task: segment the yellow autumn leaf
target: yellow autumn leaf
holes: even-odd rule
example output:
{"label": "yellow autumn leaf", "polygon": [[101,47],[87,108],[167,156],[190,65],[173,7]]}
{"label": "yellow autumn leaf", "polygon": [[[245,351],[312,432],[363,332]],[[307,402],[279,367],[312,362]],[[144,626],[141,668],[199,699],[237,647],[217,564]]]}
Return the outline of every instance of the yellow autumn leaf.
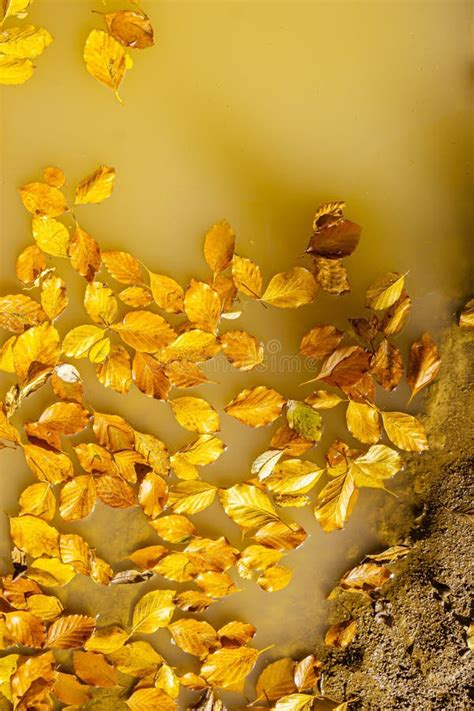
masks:
{"label": "yellow autumn leaf", "polygon": [[211,227],[206,234],[204,245],[204,256],[208,265],[214,274],[224,271],[231,263],[235,246],[235,233],[227,220],[222,220]]}
{"label": "yellow autumn leaf", "polygon": [[31,25],[27,25],[20,27],[14,27],[0,32],[0,53],[9,56],[19,59],[23,59],[27,58],[31,59],[39,57],[51,43],[53,39],[49,32],[45,29],[41,27],[37,28]]}
{"label": "yellow autumn leaf", "polygon": [[351,472],[351,470],[329,481],[319,494],[314,509],[314,515],[325,532],[329,532],[343,528],[349,517],[356,502],[358,495],[358,490]]}
{"label": "yellow autumn leaf", "polygon": [[68,299],[66,289],[66,285],[63,278],[51,276],[42,282],[41,303],[44,311],[52,322],[64,311],[68,304]]}
{"label": "yellow autumn leaf", "polygon": [[313,276],[308,270],[302,267],[293,267],[287,272],[275,275],[271,280],[261,298],[264,302],[280,308],[296,308],[302,305],[309,304],[314,300],[318,288]]}
{"label": "yellow autumn leaf", "polygon": [[259,650],[246,647],[240,647],[236,649],[220,649],[208,656],[203,664],[201,668],[200,674],[213,686],[224,688],[238,687],[243,682],[254,666],[260,654]]}
{"label": "yellow autumn leaf", "polygon": [[96,365],[96,372],[98,380],[105,386],[123,394],[128,392],[132,383],[132,376],[131,359],[127,350],[123,347],[119,345],[112,345],[105,359]]}
{"label": "yellow autumn leaf", "polygon": [[23,282],[26,285],[33,284],[46,268],[46,259],[42,250],[36,245],[30,245],[23,250],[19,255],[16,262],[16,274],[19,280]]}
{"label": "yellow autumn leaf", "polygon": [[92,281],[87,284],[84,297],[84,306],[91,319],[102,326],[109,326],[115,319],[117,315],[118,307],[117,301],[113,292],[105,283],[97,281]]}
{"label": "yellow autumn leaf", "polygon": [[247,258],[234,255],[232,262],[232,278],[237,289],[247,295],[256,298],[260,298],[263,280],[260,268],[254,262]]}
{"label": "yellow autumn leaf", "polygon": [[20,515],[28,514],[49,521],[53,520],[56,510],[56,499],[48,482],[40,482],[31,485],[24,490],[20,496],[19,500],[19,504],[21,508]]}
{"label": "yellow autumn leaf", "polygon": [[255,486],[247,484],[238,484],[226,489],[219,490],[219,498],[226,513],[231,519],[245,531],[260,527],[268,523],[280,520],[270,499],[262,490]]}
{"label": "yellow autumn leaf", "polygon": [[21,200],[26,209],[35,216],[46,217],[55,217],[60,215],[68,210],[67,202],[62,192],[57,188],[48,185],[47,183],[33,182],[22,187],[19,191]]}
{"label": "yellow autumn leaf", "polygon": [[176,333],[165,319],[159,315],[148,311],[133,311],[126,314],[122,322],[114,324],[112,328],[117,332],[125,343],[136,350],[147,353],[155,353],[161,349],[172,343],[176,336]]}
{"label": "yellow autumn leaf", "polygon": [[202,659],[206,657],[211,651],[220,647],[220,643],[216,631],[208,622],[191,619],[181,619],[170,624],[168,628],[176,645],[185,652],[189,653]]}
{"label": "yellow autumn leaf", "polygon": [[404,287],[406,273],[402,275],[396,272],[390,272],[378,278],[369,288],[366,293],[366,305],[375,310],[383,310],[388,308],[394,304],[400,296]]}
{"label": "yellow autumn leaf", "polygon": [[279,591],[284,588],[290,583],[293,573],[291,569],[285,566],[275,565],[267,568],[257,579],[257,583],[264,591],[271,592]]}
{"label": "yellow autumn leaf", "polygon": [[88,324],[74,328],[65,336],[62,345],[62,351],[67,357],[81,358],[85,358],[92,347],[100,341],[104,337],[105,330],[97,326]]}
{"label": "yellow autumn leaf", "polygon": [[253,427],[260,427],[270,424],[280,416],[285,400],[280,394],[271,388],[264,386],[257,386],[250,389],[245,389],[238,394],[225,408],[226,413],[234,417],[244,424]]}
{"label": "yellow autumn leaf", "polygon": [[381,435],[380,418],[377,408],[367,404],[357,402],[350,400],[347,407],[346,414],[346,421],[348,429],[355,438],[364,443],[370,444],[375,443],[379,440]]}
{"label": "yellow autumn leaf", "polygon": [[154,301],[161,308],[167,312],[172,313],[179,313],[183,311],[183,307],[184,291],[180,284],[172,278],[165,275],[157,274],[149,271],[150,286]]}
{"label": "yellow autumn leaf", "polygon": [[207,434],[215,432],[220,429],[220,422],[218,414],[211,405],[201,398],[191,397],[185,396],[169,401],[175,417],[179,424],[187,430],[201,434]]}
{"label": "yellow autumn leaf", "polygon": [[416,417],[402,412],[382,412],[382,419],[385,430],[390,440],[398,447],[402,450],[420,452],[429,448],[424,426]]}
{"label": "yellow autumn leaf", "polygon": [[240,370],[245,371],[250,370],[263,363],[264,357],[264,352],[263,345],[253,336],[242,330],[230,331],[222,335],[219,340],[224,354],[228,361],[235,367]]}
{"label": "yellow autumn leaf", "polygon": [[16,85],[23,84],[31,78],[34,72],[35,67],[33,63],[30,59],[18,59],[13,57],[9,57],[5,55],[0,55],[0,84],[9,85]]}
{"label": "yellow autumn leaf", "polygon": [[217,490],[214,485],[201,481],[182,481],[173,487],[169,493],[168,503],[175,513],[180,514],[195,514],[207,508],[213,501]]}
{"label": "yellow autumn leaf", "polygon": [[256,686],[257,699],[273,701],[296,690],[296,687],[293,676],[294,676],[295,662],[287,656],[267,665],[260,674],[257,681]]}
{"label": "yellow autumn leaf", "polygon": [[64,485],[61,491],[60,496],[59,510],[61,517],[65,520],[70,521],[82,519],[90,514],[95,504],[95,486],[93,477],[89,475],[80,475],[75,477]]}
{"label": "yellow autumn leaf", "polygon": [[58,221],[50,217],[44,216],[34,216],[32,223],[32,233],[38,247],[44,252],[53,256],[62,257],[68,257],[69,235],[68,231],[64,225]]}
{"label": "yellow autumn leaf", "polygon": [[84,615],[69,615],[60,618],[54,622],[48,630],[46,642],[46,646],[58,649],[68,649],[82,647],[91,636],[95,628],[95,619]]}
{"label": "yellow autumn leaf", "polygon": [[[114,168],[106,166],[101,166],[81,180],[78,185],[75,192],[75,205],[95,203],[101,203],[111,195],[114,189],[116,173]],[[114,70],[109,65],[109,71],[112,72]]]}
{"label": "yellow autumn leaf", "polygon": [[132,61],[129,55],[121,44],[106,32],[99,30],[92,30],[87,38],[84,49],[84,61],[88,72],[97,80],[107,86],[113,89],[120,102],[118,90],[125,74],[126,70],[132,67]]}
{"label": "yellow autumn leaf", "polygon": [[192,279],[190,285],[184,295],[184,310],[190,322],[196,325],[196,327],[213,332],[217,329],[222,307],[219,295],[209,284]]}
{"label": "yellow autumn leaf", "polygon": [[149,522],[157,533],[163,540],[173,543],[184,543],[197,533],[196,529],[193,523],[184,516],[172,514]]}
{"label": "yellow autumn leaf", "polygon": [[134,608],[132,620],[133,633],[149,634],[154,632],[160,628],[167,626],[173,615],[175,607],[173,600],[175,594],[175,590],[155,590],[145,594],[138,602]]}

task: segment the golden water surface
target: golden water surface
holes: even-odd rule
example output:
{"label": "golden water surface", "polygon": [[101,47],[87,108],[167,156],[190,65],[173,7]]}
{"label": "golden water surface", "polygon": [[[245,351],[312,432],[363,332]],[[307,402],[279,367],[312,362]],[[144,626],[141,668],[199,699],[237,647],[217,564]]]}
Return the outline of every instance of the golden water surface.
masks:
{"label": "golden water surface", "polygon": [[[30,219],[16,195],[18,186],[40,178],[43,165],[60,165],[66,172],[71,192],[78,180],[101,163],[117,168],[117,190],[105,204],[78,208],[79,223],[106,248],[130,250],[154,271],[171,274],[185,285],[191,276],[209,278],[202,254],[202,236],[212,223],[226,216],[236,231],[238,252],[259,262],[267,278],[302,261],[315,208],[325,200],[346,199],[348,217],[363,225],[362,241],[348,263],[352,294],[339,298],[320,295],[314,305],[288,312],[248,303],[238,323],[265,342],[269,359],[266,371],[248,374],[221,370],[213,375],[220,383],[195,390],[219,409],[244,386],[266,384],[289,396],[307,396],[312,386],[298,387],[307,377],[299,360],[283,357],[296,351],[302,335],[316,323],[333,323],[344,329],[347,317],[361,315],[364,290],[373,278],[386,270],[406,271],[414,308],[408,326],[397,342],[403,349],[425,329],[438,335],[465,296],[469,187],[470,2],[459,1],[314,1],[150,0],[142,4],[156,26],[156,47],[133,54],[135,65],[120,88],[124,105],[84,71],[81,52],[88,32],[102,22],[91,10],[105,10],[101,0],[36,0],[28,19],[49,29],[56,40],[37,62],[36,76],[24,86],[4,88],[1,93],[1,238],[0,283],[3,294],[19,290],[13,270],[17,253],[31,241]],[[309,508],[283,510],[305,527],[311,538],[283,561],[295,570],[290,587],[272,595],[245,581],[238,581],[242,591],[212,606],[204,618],[216,624],[239,618],[257,625],[256,646],[277,645],[258,663],[287,654],[303,654],[321,637],[327,611],[324,599],[338,575],[378,541],[369,522],[372,509],[382,500],[366,489],[345,531],[322,534]],[[89,519],[66,528],[83,533],[102,557],[124,568],[129,551],[156,540],[137,510],[113,511],[100,505]],[[138,429],[159,435],[173,450],[193,439],[173,420],[166,403],[151,401],[134,389],[125,397],[100,387],[87,367],[83,371],[92,376],[87,390],[94,407],[123,415]],[[249,464],[271,438],[268,429],[252,431],[223,414],[221,436],[230,447],[217,463],[203,470],[203,477],[221,486],[249,479]],[[128,604],[156,582],[105,591],[79,575],[63,594],[77,611],[100,610],[100,621],[127,624]],[[16,513],[18,493],[32,480],[21,456],[7,450],[1,453],[2,500],[1,533],[5,564],[9,556],[7,513]],[[216,503],[193,518],[203,534],[227,536],[237,546],[241,535]],[[58,322],[62,334],[88,317],[79,302],[84,283],[63,265],[74,304]],[[170,646],[166,632],[156,634],[157,647],[183,669],[190,669],[189,656]],[[335,436],[344,436],[343,417],[328,417],[321,452]],[[48,396],[38,393],[23,406],[26,417],[37,417]],[[404,406],[408,390],[381,400],[393,409]],[[122,9],[127,3],[109,1],[106,10]],[[420,410],[423,397],[416,398],[412,411]],[[2,376],[2,395],[11,380]]]}

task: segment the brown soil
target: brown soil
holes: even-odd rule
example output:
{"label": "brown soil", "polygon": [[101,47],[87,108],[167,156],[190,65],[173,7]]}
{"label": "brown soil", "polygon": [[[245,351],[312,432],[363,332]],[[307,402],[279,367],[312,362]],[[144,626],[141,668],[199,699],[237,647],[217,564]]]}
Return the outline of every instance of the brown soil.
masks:
{"label": "brown soil", "polygon": [[472,374],[469,369],[474,361],[474,338],[454,327],[445,337],[443,349],[444,368],[438,384],[432,388],[427,405],[426,425],[430,436],[431,452],[410,459],[396,489],[397,499],[384,506],[379,515],[379,528],[388,545],[403,543],[411,546],[410,554],[392,566],[394,576],[383,588],[377,600],[348,592],[340,594],[332,606],[331,622],[341,621],[351,615],[357,618],[357,636],[346,650],[326,650],[325,694],[335,699],[353,700],[350,709],[431,711],[466,710],[473,707],[469,697],[469,682],[472,678],[473,659],[467,645],[467,630],[471,617],[473,536],[472,529],[473,501],[472,494],[474,453],[469,432],[469,399],[472,392]]}

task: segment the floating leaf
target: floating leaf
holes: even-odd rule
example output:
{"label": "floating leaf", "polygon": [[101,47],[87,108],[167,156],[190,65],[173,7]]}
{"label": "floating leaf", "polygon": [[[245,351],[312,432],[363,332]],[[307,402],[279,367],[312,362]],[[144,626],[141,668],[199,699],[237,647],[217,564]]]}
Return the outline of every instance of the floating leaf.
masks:
{"label": "floating leaf", "polygon": [[411,415],[399,412],[382,412],[383,425],[390,440],[399,448],[408,451],[420,452],[429,448],[425,430],[423,425],[418,419]]}
{"label": "floating leaf", "polygon": [[261,294],[263,281],[260,269],[254,262],[246,258],[234,255],[232,262],[232,278],[238,290],[247,295],[255,298],[259,298]]}
{"label": "floating leaf", "polygon": [[111,36],[126,47],[143,49],[154,45],[154,37],[153,28],[149,19],[144,13],[133,11],[120,11],[120,12],[105,14],[105,19],[108,31]]}
{"label": "floating leaf", "polygon": [[180,397],[170,401],[174,416],[181,426],[190,431],[202,434],[206,434],[218,431],[220,428],[219,416],[212,406],[203,399],[194,397]]}
{"label": "floating leaf", "polygon": [[173,600],[175,591],[171,590],[156,590],[145,594],[136,605],[133,612],[132,624],[134,633],[139,632],[143,634],[149,634],[154,632],[160,628],[167,626],[173,615],[175,607]]}
{"label": "floating leaf", "polygon": [[322,431],[322,418],[319,412],[306,403],[294,400],[288,400],[286,413],[289,426],[293,429],[301,436],[313,442],[317,442],[321,439]]}
{"label": "floating leaf", "polygon": [[271,280],[262,296],[262,300],[267,303],[280,308],[296,308],[302,305],[311,303],[315,298],[317,291],[317,285],[311,273],[306,269],[302,267],[294,267],[287,272],[275,275]]}
{"label": "floating leaf", "polygon": [[87,38],[84,50],[84,61],[88,72],[96,79],[105,85],[113,89],[116,95],[119,100],[118,90],[127,69],[131,68],[132,62],[131,58],[121,44],[106,32],[98,30],[92,30]]}
{"label": "floating leaf", "polygon": [[279,393],[272,389],[264,386],[257,386],[250,389],[245,389],[238,394],[225,408],[226,413],[234,417],[244,424],[253,427],[261,427],[269,424],[280,416],[285,400]]}
{"label": "floating leaf", "polygon": [[353,436],[361,442],[370,444],[375,443],[380,439],[381,431],[379,414],[378,409],[367,404],[360,403],[350,400],[347,407],[346,414],[346,422],[349,430]]}
{"label": "floating leaf", "polygon": [[219,497],[222,505],[227,515],[238,525],[245,531],[260,527],[270,522],[279,521],[279,518],[269,498],[262,490],[255,486],[247,484],[238,484],[226,489],[219,490]]}
{"label": "floating leaf", "polygon": [[264,357],[263,345],[254,337],[242,330],[235,330],[223,334],[220,338],[220,342],[224,355],[231,364],[238,369],[245,371],[250,370],[263,363]]}
{"label": "floating leaf", "polygon": [[404,287],[406,273],[402,275],[396,272],[389,272],[376,280],[368,289],[366,295],[366,305],[371,308],[377,310],[383,310],[388,308],[394,304],[399,298]]}
{"label": "floating leaf", "polygon": [[114,324],[112,328],[117,332],[125,343],[136,350],[147,353],[155,353],[161,349],[172,343],[176,336],[175,332],[165,319],[159,315],[148,311],[134,311],[126,314],[122,322]]}
{"label": "floating leaf", "polygon": [[213,272],[215,274],[223,271],[231,264],[234,252],[235,244],[235,234],[227,220],[223,220],[212,226],[205,236],[204,251],[204,255],[207,263]]}
{"label": "floating leaf", "polygon": [[156,304],[165,311],[171,313],[179,313],[183,311],[184,301],[184,291],[180,284],[170,277],[149,272],[150,282],[150,286],[153,298]]}
{"label": "floating leaf", "polygon": [[208,656],[201,668],[201,674],[211,685],[225,688],[234,688],[243,682],[252,669],[256,662],[260,653],[258,650],[245,647],[241,647],[236,649],[220,649]]}
{"label": "floating leaf", "polygon": [[403,374],[403,362],[401,353],[398,347],[391,343],[384,337],[380,343],[370,362],[370,368],[376,379],[384,389],[391,391],[397,386],[400,381]]}
{"label": "floating leaf", "polygon": [[410,349],[407,372],[407,380],[412,392],[410,400],[419,392],[436,378],[440,370],[441,362],[436,345],[432,337],[429,333],[423,333],[420,339],[412,344]]}

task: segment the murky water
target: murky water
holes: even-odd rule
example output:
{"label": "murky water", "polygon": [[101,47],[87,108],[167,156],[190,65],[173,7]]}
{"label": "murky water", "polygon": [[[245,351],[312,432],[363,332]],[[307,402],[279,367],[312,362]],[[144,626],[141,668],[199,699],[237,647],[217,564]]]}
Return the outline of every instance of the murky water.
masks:
{"label": "murky water", "polygon": [[[56,40],[39,61],[35,77],[26,85],[1,91],[1,243],[0,282],[3,294],[18,289],[14,274],[15,255],[30,242],[28,216],[17,197],[16,187],[40,176],[42,165],[61,165],[71,186],[100,163],[115,166],[119,177],[113,198],[99,206],[84,206],[77,211],[82,226],[106,248],[131,250],[153,271],[171,274],[184,284],[192,276],[207,278],[201,240],[207,227],[222,217],[229,219],[238,234],[238,252],[259,262],[266,277],[301,262],[315,207],[327,199],[346,199],[348,216],[365,227],[360,246],[348,263],[353,293],[340,299],[320,295],[315,304],[289,313],[248,304],[239,323],[264,341],[272,357],[266,373],[216,373],[220,383],[196,390],[219,408],[244,386],[265,383],[288,395],[308,395],[312,386],[301,387],[301,363],[282,357],[296,351],[302,335],[315,323],[330,322],[344,328],[347,317],[361,314],[365,287],[376,275],[386,270],[409,271],[408,289],[413,299],[413,316],[398,342],[404,351],[423,328],[439,334],[465,293],[469,190],[469,2],[392,2],[204,1],[143,2],[158,32],[156,48],[134,54],[135,66],[122,85],[123,107],[84,71],[81,57],[85,36],[102,21],[89,11],[104,8],[100,0],[37,0],[29,19],[50,29]],[[296,571],[288,589],[271,595],[239,580],[243,591],[213,606],[205,617],[215,624],[239,617],[257,624],[257,646],[276,645],[265,658],[304,653],[320,635],[326,614],[324,597],[337,575],[377,540],[369,522],[371,509],[382,500],[366,490],[346,530],[329,536],[320,531],[309,509],[289,511],[312,534],[304,546],[285,560]],[[154,539],[144,519],[134,511],[112,512],[100,506],[89,520],[66,528],[83,533],[105,559],[118,563],[133,549]],[[192,438],[173,421],[165,403],[150,401],[135,390],[125,398],[100,387],[92,376],[88,392],[95,408],[120,413],[139,429],[157,434],[174,449]],[[221,436],[230,447],[220,461],[202,472],[212,482],[225,485],[248,478],[250,462],[269,440],[269,431],[252,431],[223,415]],[[103,622],[127,622],[128,600],[147,589],[99,590],[88,581],[75,579],[69,598],[77,610],[100,609]],[[32,479],[19,454],[1,452],[2,509],[14,514],[19,493]],[[241,535],[216,504],[194,518],[201,532],[213,535],[223,533],[238,546]],[[63,333],[85,315],[79,301],[83,283],[64,268],[76,303],[58,323]],[[344,430],[341,418],[329,416],[321,449]],[[37,417],[45,396],[39,393],[24,406],[26,417]],[[1,519],[2,553],[8,557],[7,517]],[[406,401],[406,389],[389,399],[393,409]],[[175,662],[188,665],[190,657],[173,648]],[[156,636],[160,649],[169,647],[164,633]],[[106,2],[106,10],[121,9],[124,3]]]}

